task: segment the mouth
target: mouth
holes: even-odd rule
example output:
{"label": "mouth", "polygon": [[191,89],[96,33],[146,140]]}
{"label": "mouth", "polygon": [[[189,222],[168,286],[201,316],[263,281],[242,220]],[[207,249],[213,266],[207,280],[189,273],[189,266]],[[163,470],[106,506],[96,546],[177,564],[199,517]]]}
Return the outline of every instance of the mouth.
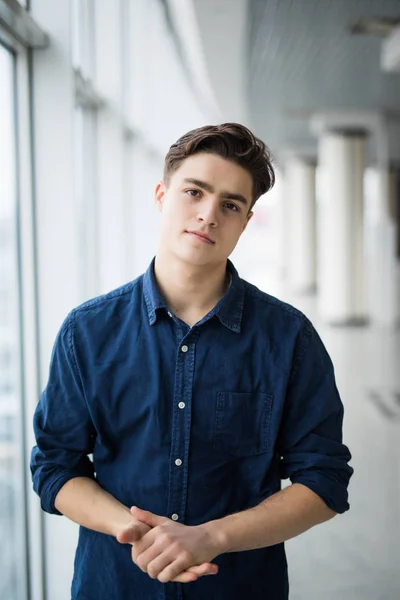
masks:
{"label": "mouth", "polygon": [[215,244],[215,242],[209,237],[205,234],[199,232],[193,231],[187,231],[187,233],[193,236],[200,241],[204,242],[202,243]]}

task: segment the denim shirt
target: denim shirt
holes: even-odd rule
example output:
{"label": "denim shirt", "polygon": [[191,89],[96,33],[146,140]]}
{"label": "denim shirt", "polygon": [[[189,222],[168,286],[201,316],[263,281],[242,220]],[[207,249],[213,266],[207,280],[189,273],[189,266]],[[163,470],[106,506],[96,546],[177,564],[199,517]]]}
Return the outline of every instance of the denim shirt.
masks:
{"label": "denim shirt", "polygon": [[[71,312],[60,329],[53,349],[48,382],[35,412],[34,427],[37,445],[33,448],[31,461],[34,489],[39,494],[43,511],[59,514],[54,504],[57,493],[69,479],[80,476],[94,478],[101,486],[127,507],[134,505],[187,525],[197,525],[254,507],[281,489],[281,480],[286,478],[309,487],[335,512],[342,513],[349,509],[347,488],[353,469],[348,465],[351,455],[342,441],[343,406],[337,391],[331,359],[311,323],[301,312],[241,279],[230,260],[227,264],[232,283],[224,296],[202,320],[190,327],[171,313],[154,280],[154,258],[146,273],[121,288],[83,304]],[[172,583],[163,584],[141,571],[131,560],[130,545],[120,545],[114,537],[80,527],[72,588],[72,600],[240,600],[287,600],[288,578],[284,544],[243,552],[225,553],[214,559],[220,572],[188,584]]]}

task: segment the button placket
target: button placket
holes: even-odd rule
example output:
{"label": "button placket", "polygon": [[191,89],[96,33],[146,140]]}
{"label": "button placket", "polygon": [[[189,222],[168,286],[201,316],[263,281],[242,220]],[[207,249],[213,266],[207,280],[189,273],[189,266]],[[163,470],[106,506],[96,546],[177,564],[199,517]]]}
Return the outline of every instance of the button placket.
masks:
{"label": "button placket", "polygon": [[172,520],[184,523],[186,509],[188,477],[187,464],[190,439],[191,410],[190,405],[192,390],[194,370],[195,342],[200,332],[192,331],[189,335],[185,328],[181,328],[181,338],[176,340],[178,345],[176,354],[177,383],[174,393],[175,402],[171,450],[170,477],[167,512]]}

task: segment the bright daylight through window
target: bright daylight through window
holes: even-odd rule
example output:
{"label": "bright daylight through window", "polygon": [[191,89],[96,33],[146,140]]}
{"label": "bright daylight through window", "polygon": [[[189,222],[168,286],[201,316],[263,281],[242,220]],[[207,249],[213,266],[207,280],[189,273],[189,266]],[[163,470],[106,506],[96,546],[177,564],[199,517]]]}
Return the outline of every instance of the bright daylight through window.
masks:
{"label": "bright daylight through window", "polygon": [[14,105],[15,99],[14,66],[14,57],[6,48],[0,45],[0,238],[0,541],[0,600],[25,600],[24,584],[24,520],[21,506],[23,474],[21,433],[20,344],[18,274],[16,165],[16,146]]}

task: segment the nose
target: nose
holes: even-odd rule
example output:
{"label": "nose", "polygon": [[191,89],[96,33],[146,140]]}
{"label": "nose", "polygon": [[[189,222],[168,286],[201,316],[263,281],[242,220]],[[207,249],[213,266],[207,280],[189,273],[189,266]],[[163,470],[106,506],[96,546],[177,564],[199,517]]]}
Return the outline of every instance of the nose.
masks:
{"label": "nose", "polygon": [[199,208],[198,213],[196,218],[198,222],[210,227],[214,228],[218,226],[218,216],[217,212],[218,210],[218,206],[217,202],[213,202],[209,201],[210,202],[204,202]]}

